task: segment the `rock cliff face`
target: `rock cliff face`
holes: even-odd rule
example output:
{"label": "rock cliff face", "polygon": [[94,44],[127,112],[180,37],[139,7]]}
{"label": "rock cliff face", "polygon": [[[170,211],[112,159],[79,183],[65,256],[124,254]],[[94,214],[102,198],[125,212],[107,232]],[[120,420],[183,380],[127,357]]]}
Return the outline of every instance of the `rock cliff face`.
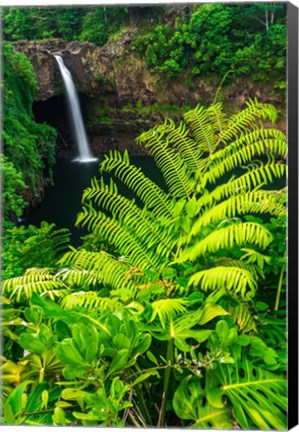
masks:
{"label": "rock cliff face", "polygon": [[[163,121],[163,117],[170,116],[180,118],[185,106],[193,107],[199,102],[207,105],[213,101],[221,79],[190,79],[187,73],[178,79],[160,79],[150,73],[144,61],[129,48],[135,29],[127,29],[101,48],[91,43],[74,41],[67,43],[57,39],[42,41],[22,41],[14,43],[16,50],[25,53],[33,65],[39,82],[39,91],[36,97],[37,103],[44,103],[63,94],[63,87],[57,64],[53,55],[60,54],[73,76],[77,89],[81,96],[85,120],[93,151],[98,155],[112,148],[124,149],[128,148],[134,153],[139,152],[134,145],[134,138],[140,133],[158,122]],[[262,101],[272,103],[283,109],[285,101],[282,94],[271,86],[253,84],[250,80],[239,80],[234,83],[223,87],[222,92],[227,112],[237,111],[249,97],[257,97]],[[51,119],[45,118],[41,120],[51,123]],[[282,122],[281,128],[285,129]],[[178,111],[173,109],[179,107]]]}
{"label": "rock cliff face", "polygon": [[[20,41],[14,43],[16,50],[24,52],[32,63],[38,78],[40,89],[37,95],[37,100],[41,101],[62,93],[63,89],[58,69],[53,54],[60,54],[73,75],[78,91],[92,97],[105,93],[113,93],[119,107],[129,102],[141,100],[145,104],[152,104],[156,102],[181,105],[186,102],[190,104],[199,102],[212,100],[221,79],[217,80],[187,79],[181,76],[178,80],[158,80],[156,76],[151,75],[146,66],[144,61],[130,50],[130,46],[134,29],[129,29],[110,41],[103,47],[98,47],[93,43],[74,41],[66,43],[58,39],[53,39],[42,41]],[[269,86],[252,84],[247,80],[238,80],[235,84],[227,87],[225,91],[227,99],[233,99],[237,105],[242,105],[247,98],[256,96],[263,100],[278,102],[278,92]]]}

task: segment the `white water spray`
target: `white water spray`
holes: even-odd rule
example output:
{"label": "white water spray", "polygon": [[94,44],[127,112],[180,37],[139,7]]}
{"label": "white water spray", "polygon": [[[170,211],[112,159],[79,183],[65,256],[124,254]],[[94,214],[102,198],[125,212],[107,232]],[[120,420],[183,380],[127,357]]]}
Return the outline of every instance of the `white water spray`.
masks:
{"label": "white water spray", "polygon": [[57,55],[54,55],[59,67],[62,78],[64,84],[67,101],[74,132],[74,136],[77,146],[79,152],[79,156],[75,161],[84,162],[92,162],[98,159],[94,158],[90,150],[88,140],[85,129],[81,112],[80,107],[79,100],[75,86],[70,72],[65,65],[61,56]]}

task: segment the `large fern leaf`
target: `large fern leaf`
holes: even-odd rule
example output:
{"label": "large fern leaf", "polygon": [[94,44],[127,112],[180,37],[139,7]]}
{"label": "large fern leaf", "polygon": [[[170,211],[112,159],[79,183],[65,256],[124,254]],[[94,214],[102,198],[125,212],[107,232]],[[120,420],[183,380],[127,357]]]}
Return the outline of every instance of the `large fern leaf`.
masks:
{"label": "large fern leaf", "polygon": [[254,296],[257,284],[252,274],[247,270],[237,267],[229,267],[217,266],[219,267],[212,268],[195,273],[189,280],[189,286],[196,286],[204,291],[213,290],[219,290],[222,288],[237,294],[241,294],[242,298],[248,300]]}
{"label": "large fern leaf", "polygon": [[14,299],[18,302],[24,299],[30,299],[33,293],[42,294],[46,292],[52,292],[52,296],[54,295],[53,293],[56,292],[56,296],[60,296],[60,291],[69,288],[61,280],[51,273],[51,269],[45,269],[33,268],[27,270],[23,276],[13,278],[3,281],[2,289],[4,295],[9,295],[9,297]]}
{"label": "large fern leaf", "polygon": [[104,213],[97,211],[90,205],[87,207],[83,207],[82,212],[78,215],[77,224],[81,224],[83,226],[87,226],[89,230],[93,230],[95,231],[110,244],[116,247],[120,255],[124,255],[130,259],[132,263],[137,266],[148,267],[158,270],[161,263],[158,255],[151,248],[154,244],[140,241],[134,234],[134,229],[130,230],[126,229],[126,226],[119,221],[115,221],[113,218],[107,217]]}
{"label": "large fern leaf", "polygon": [[[211,205],[216,202],[228,197],[234,195],[260,189],[264,186],[272,182],[276,178],[283,178],[286,174],[286,165],[282,163],[276,163],[270,162],[261,166],[251,165],[253,166],[247,166],[248,170],[246,173],[236,177],[234,176],[226,182],[218,186],[208,193],[203,194],[198,200],[198,205],[199,209],[205,205]],[[198,192],[203,189],[204,181],[198,183]],[[205,183],[208,179],[206,176]]]}
{"label": "large fern leaf", "polygon": [[269,128],[265,129],[262,127],[252,131],[249,129],[244,133],[238,136],[233,140],[229,143],[221,148],[218,148],[210,157],[211,162],[218,161],[222,161],[229,156],[236,152],[245,147],[253,144],[257,142],[266,142],[270,140],[274,140],[280,143],[280,149],[281,153],[286,151],[286,138],[285,134],[281,131],[277,129]]}
{"label": "large fern leaf", "polygon": [[90,291],[87,292],[81,291],[79,292],[75,292],[68,295],[63,298],[61,302],[61,306],[66,309],[72,309],[76,307],[83,307],[89,310],[96,309],[100,312],[106,312],[107,310],[114,311],[115,307],[119,302],[117,298],[100,297],[96,292]]}
{"label": "large fern leaf", "polygon": [[262,141],[259,141],[245,147],[233,153],[227,157],[223,161],[212,164],[211,165],[208,171],[204,176],[201,181],[201,188],[205,187],[206,183],[215,183],[217,179],[224,175],[226,173],[233,170],[238,167],[246,164],[252,161],[255,157],[259,156],[261,157],[269,152],[277,154],[283,158],[287,157],[286,156],[286,143],[276,140],[266,140]]}
{"label": "large fern leaf", "polygon": [[246,222],[244,223],[234,224],[221,229],[217,229],[203,239],[195,243],[192,247],[184,249],[177,261],[182,262],[188,260],[194,261],[198,256],[213,252],[213,253],[221,249],[227,249],[232,248],[236,245],[239,246],[247,244],[251,244],[262,248],[266,248],[272,240],[272,234],[264,227],[258,223]]}
{"label": "large fern leaf", "polygon": [[225,127],[227,120],[225,113],[223,111],[223,107],[221,102],[217,102],[208,107],[206,111],[209,117],[209,120],[213,126],[214,130],[218,133],[222,131]]}
{"label": "large fern leaf", "polygon": [[241,111],[237,114],[230,117],[226,128],[221,131],[218,136],[217,144],[222,143],[226,144],[233,139],[238,137],[240,134],[249,132],[248,130],[257,130],[256,121],[258,119],[270,120],[274,123],[277,117],[277,111],[273,105],[260,103],[257,99],[252,100],[250,99],[246,104],[247,108]]}
{"label": "large fern leaf", "polygon": [[90,278],[96,283],[100,282],[105,285],[121,288],[129,288],[134,295],[134,285],[128,276],[127,277],[130,267],[125,260],[120,260],[105,252],[93,252],[82,250],[79,251],[75,250],[64,255],[60,261],[60,265],[66,267],[60,273],[60,278],[71,284],[74,283],[76,287],[82,278],[84,282]]}
{"label": "large fern leaf", "polygon": [[109,186],[105,183],[102,177],[99,181],[93,178],[91,186],[85,190],[82,199],[83,203],[90,201],[93,201],[105,211],[111,213],[114,220],[123,221],[127,227],[131,227],[134,231],[134,236],[138,237],[140,241],[149,242],[150,240],[150,247],[156,247],[158,253],[165,257],[172,253],[173,245],[173,239],[168,234],[166,227],[167,221],[161,226],[158,220],[151,218],[149,213],[145,209],[141,210],[134,202],[134,200],[130,200],[118,194],[117,186],[111,178]]}
{"label": "large fern leaf", "polygon": [[216,130],[214,126],[210,121],[210,116],[206,109],[202,106],[198,105],[196,108],[184,114],[184,119],[189,126],[198,145],[199,150],[203,152],[207,152],[211,154],[215,150],[216,144]]}
{"label": "large fern leaf", "polygon": [[194,185],[187,167],[184,161],[176,151],[169,146],[169,140],[165,134],[165,130],[163,126],[158,126],[142,134],[135,140],[139,145],[143,145],[145,148],[149,149],[150,153],[154,158],[157,165],[160,169],[171,194],[177,198],[189,198],[193,191]]}
{"label": "large fern leaf", "polygon": [[276,195],[269,191],[260,190],[258,191],[254,191],[233,196],[218,204],[204,211],[195,222],[191,229],[190,234],[192,236],[197,234],[203,226],[207,226],[212,222],[222,221],[227,219],[236,217],[238,215],[257,213],[268,213],[275,216],[278,216],[286,212],[286,207],[282,204],[281,204]]}
{"label": "large fern leaf", "polygon": [[179,153],[184,160],[188,168],[192,171],[201,170],[205,165],[205,161],[202,157],[203,152],[198,148],[196,141],[190,138],[189,134],[190,132],[182,121],[177,128],[173,120],[169,119],[166,119],[163,126],[168,135],[168,139],[171,144]]}
{"label": "large fern leaf", "polygon": [[147,177],[144,174],[141,169],[130,164],[129,154],[126,150],[123,155],[117,151],[111,151],[108,156],[106,155],[104,160],[101,164],[100,168],[101,172],[107,172],[113,174],[117,177],[130,189],[135,193],[146,206],[147,208],[151,210],[156,217],[165,219],[173,217],[172,209],[173,205],[167,194],[157,185]]}

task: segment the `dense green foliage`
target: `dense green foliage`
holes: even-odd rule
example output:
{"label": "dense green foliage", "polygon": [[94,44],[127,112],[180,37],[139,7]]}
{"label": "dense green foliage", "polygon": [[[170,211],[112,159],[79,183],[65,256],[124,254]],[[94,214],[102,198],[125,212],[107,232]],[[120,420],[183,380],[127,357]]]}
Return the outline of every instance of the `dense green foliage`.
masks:
{"label": "dense green foliage", "polygon": [[[3,147],[5,156],[1,158],[2,163],[4,187],[4,215],[7,219],[13,215],[20,216],[26,204],[22,195],[25,188],[30,188],[36,196],[39,196],[38,185],[43,185],[45,175],[51,176],[51,167],[55,162],[55,149],[56,131],[48,125],[35,123],[32,113],[32,106],[34,94],[37,89],[36,78],[31,64],[24,54],[16,53],[11,45],[3,42],[2,46],[3,54],[3,72],[4,78],[3,107]],[[44,170],[47,166],[48,172]]]}
{"label": "dense green foliage", "polygon": [[[273,106],[250,100],[245,110],[228,118],[218,102],[207,109],[200,106],[186,113],[178,127],[170,120],[142,134],[136,141],[148,149],[163,174],[166,186],[165,192],[131,163],[127,153],[111,152],[100,165],[100,179],[93,179],[83,195],[83,209],[76,222],[88,226],[94,240],[88,239],[89,250],[71,250],[45,268],[28,268],[24,275],[4,281],[4,361],[3,365],[4,423],[34,425],[165,426],[190,426],[209,429],[229,429],[237,426],[244,429],[286,429],[285,261],[283,254],[285,235],[285,189],[273,190],[273,179],[285,177],[286,140],[284,134],[273,128],[263,128],[263,120],[275,121],[277,113]],[[118,192],[116,178],[132,191],[136,199],[129,200]],[[276,297],[275,305],[263,299],[266,284]],[[256,216],[271,214],[268,223]],[[110,182],[104,180],[104,173],[110,173]],[[96,248],[108,244],[110,251]]]}
{"label": "dense green foliage", "polygon": [[210,76],[225,76],[229,71],[234,79],[240,76],[251,76],[254,81],[270,82],[274,80],[281,84],[285,82],[286,72],[286,13],[284,5],[277,4],[227,5],[223,3],[198,5],[187,22],[180,17],[176,19],[175,25],[160,24],[136,40],[135,47],[138,52],[144,53],[146,62],[152,71],[164,74],[169,77],[175,76],[190,67],[193,75]]}
{"label": "dense green foliage", "polygon": [[79,40],[93,42],[101,46],[108,40],[109,35],[118,30],[121,24],[127,24],[128,9],[123,7],[76,7],[78,8],[70,7],[29,7],[25,8],[13,7],[3,9],[4,36],[6,40],[19,40],[23,39],[36,40],[50,38],[60,38],[66,41]]}
{"label": "dense green foliage", "polygon": [[10,7],[8,8],[3,8],[3,22],[4,38],[7,40],[20,40],[22,39],[35,40],[53,37],[59,37],[66,40],[71,40],[76,38],[80,34],[83,18],[89,9],[83,8],[76,8],[62,7],[58,8],[40,7]]}
{"label": "dense green foliage", "polygon": [[[77,216],[77,225],[87,227],[89,232],[78,249],[69,246],[70,232],[43,221],[40,227],[16,227],[10,222],[4,223],[2,313],[3,350],[1,390],[3,406],[2,423],[20,425],[191,427],[210,429],[287,429],[286,368],[286,190],[285,186],[287,149],[285,135],[274,127],[278,111],[271,105],[250,99],[243,110],[230,116],[225,113],[221,103],[215,101],[210,107],[176,108],[177,115],[184,113],[178,125],[170,119],[140,135],[136,141],[154,160],[164,179],[163,189],[131,163],[128,152],[111,151],[100,164],[99,175],[82,194],[82,212]],[[223,5],[215,3],[199,5],[170,5],[163,7],[35,7],[3,9],[4,37],[8,40],[53,38],[88,41],[103,45],[124,26],[134,29],[133,56],[143,56],[151,72],[171,79],[185,73],[189,79],[195,76],[232,79],[247,76],[262,82],[274,81],[276,87],[284,88],[285,81],[286,14],[284,5],[269,3]],[[32,105],[37,86],[31,63],[7,43],[3,43],[4,70],[4,153],[1,157],[4,185],[3,197],[5,220],[20,217],[26,205],[24,198],[26,191],[38,195],[45,176],[51,177],[51,168],[55,161],[55,131],[47,125],[34,122]],[[140,101],[136,108],[145,116],[163,108],[166,113],[174,108],[165,104],[144,107]],[[130,102],[123,110],[133,110]],[[128,190],[129,198],[119,190]]]}
{"label": "dense green foliage", "polygon": [[286,66],[286,5],[278,3],[261,3],[228,5],[223,3],[209,4],[184,6],[180,5],[159,7],[62,7],[56,8],[34,7],[22,8],[12,7],[3,9],[4,37],[8,40],[30,39],[34,40],[52,37],[59,37],[66,41],[73,40],[90,41],[102,46],[107,42],[109,37],[121,28],[130,25],[138,28],[133,48],[139,55],[143,56],[151,72],[173,78],[188,69],[193,76],[224,76],[230,71],[230,80],[242,76],[249,76],[255,81],[276,82],[276,86],[285,88]]}
{"label": "dense green foliage", "polygon": [[40,228],[30,225],[26,227],[22,225],[18,227],[9,222],[4,223],[3,244],[3,252],[2,256],[3,260],[2,275],[3,279],[20,276],[24,273],[27,268],[36,267],[50,267],[67,248],[69,244],[69,240],[70,234],[68,230],[64,229],[56,229],[54,224],[49,224],[46,222],[42,222]]}

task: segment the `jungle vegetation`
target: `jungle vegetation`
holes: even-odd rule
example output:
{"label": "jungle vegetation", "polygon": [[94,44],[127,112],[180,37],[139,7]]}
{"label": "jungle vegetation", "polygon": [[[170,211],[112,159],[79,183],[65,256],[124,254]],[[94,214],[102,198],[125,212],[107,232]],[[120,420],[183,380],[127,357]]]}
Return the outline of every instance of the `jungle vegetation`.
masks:
{"label": "jungle vegetation", "polygon": [[133,48],[139,57],[143,57],[152,72],[169,78],[177,76],[184,71],[190,69],[193,76],[223,76],[230,71],[230,79],[249,76],[255,81],[264,82],[277,81],[277,86],[285,87],[286,53],[286,5],[282,3],[260,3],[227,5],[223,3],[214,4],[113,7],[62,7],[58,8],[40,7],[19,8],[15,7],[3,8],[4,40],[11,41],[24,39],[35,40],[50,38],[60,38],[67,41],[72,40],[88,41],[102,46],[122,28],[128,26],[137,27]]}
{"label": "jungle vegetation", "polygon": [[[77,225],[87,227],[89,233],[77,249],[70,244],[70,233],[44,221],[40,227],[16,225],[11,221],[23,214],[28,187],[38,194],[38,185],[49,178],[55,161],[55,130],[46,124],[37,124],[32,114],[32,105],[37,86],[31,63],[5,41],[3,47],[5,89],[2,168],[4,183],[3,268],[2,305],[2,424],[21,425],[191,427],[209,429],[287,429],[286,356],[286,165],[287,147],[285,134],[275,127],[278,113],[274,105],[249,99],[243,109],[233,115],[227,114],[217,99],[209,107],[198,105],[185,113],[178,124],[169,119],[136,137],[136,144],[146,149],[154,160],[164,179],[163,189],[131,163],[128,152],[110,151],[99,165],[99,174],[82,194],[82,209],[77,218]],[[194,74],[223,75],[234,66],[234,77],[252,73],[251,52],[259,58],[255,79],[266,82],[270,68],[279,86],[284,82],[285,22],[284,6],[270,4],[226,7],[216,4],[182,8],[178,17],[171,9],[152,8],[152,22],[148,22],[146,8],[60,8],[60,15],[55,8],[8,8],[3,10],[4,35],[7,40],[55,37],[89,40],[101,45],[127,21],[147,23],[134,42],[135,55],[147,52],[148,65],[154,74],[167,74],[170,78],[190,65]],[[229,55],[220,55],[217,46],[226,43]],[[119,192],[119,184],[135,198],[131,199]],[[64,21],[72,23],[67,30]]]}
{"label": "jungle vegetation", "polygon": [[[274,128],[264,128],[257,120],[275,121],[277,113],[273,106],[250,100],[243,111],[227,119],[219,102],[207,108],[199,106],[185,114],[179,126],[168,120],[139,136],[136,142],[148,149],[162,173],[167,187],[165,192],[131,163],[128,153],[111,152],[100,165],[100,177],[92,179],[90,187],[84,191],[82,212],[78,216],[77,223],[87,226],[93,236],[103,241],[101,249],[91,248],[88,241],[79,249],[71,249],[44,267],[27,268],[23,275],[7,279],[3,283],[4,319],[4,419],[9,424],[38,424],[124,426],[129,424],[137,426],[192,426],[215,429],[230,428],[236,423],[243,428],[284,429],[286,425],[286,384],[285,299],[285,189],[276,190],[266,187],[275,179],[286,175],[286,144],[284,134]],[[52,243],[45,244],[43,251],[64,248],[68,238],[60,231]],[[116,177],[137,197],[131,201],[118,192]],[[111,176],[108,183],[101,174],[108,172]],[[268,221],[258,216],[268,215]],[[228,175],[228,180],[218,182]]]}

